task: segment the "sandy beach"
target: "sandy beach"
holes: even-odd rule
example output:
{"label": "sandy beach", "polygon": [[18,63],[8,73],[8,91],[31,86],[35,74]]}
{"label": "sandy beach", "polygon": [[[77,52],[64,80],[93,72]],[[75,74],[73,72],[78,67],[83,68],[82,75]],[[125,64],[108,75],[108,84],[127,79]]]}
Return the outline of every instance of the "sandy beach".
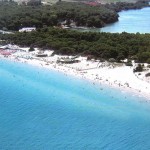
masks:
{"label": "sandy beach", "polygon": [[145,77],[146,73],[150,72],[150,68],[143,72],[139,73],[133,73],[133,69],[137,65],[133,63],[133,66],[126,66],[122,63],[98,62],[100,61],[93,60],[89,60],[85,57],[80,56],[77,58],[79,62],[75,63],[68,64],[62,63],[58,63],[58,60],[62,58],[69,58],[73,56],[63,56],[57,55],[51,56],[51,55],[53,51],[47,50],[44,51],[44,54],[47,54],[47,57],[36,57],[36,54],[39,52],[37,48],[34,52],[28,52],[28,48],[18,48],[21,50],[16,50],[16,52],[6,57],[7,56],[0,55],[1,60],[2,59],[8,59],[14,61],[16,61],[33,65],[40,67],[43,67],[49,69],[53,69],[57,71],[60,71],[67,75],[73,75],[73,76],[81,78],[90,80],[93,84],[98,83],[106,84],[110,86],[115,88],[119,88],[122,91],[126,91],[131,92],[136,95],[148,98],[150,101],[150,77]]}

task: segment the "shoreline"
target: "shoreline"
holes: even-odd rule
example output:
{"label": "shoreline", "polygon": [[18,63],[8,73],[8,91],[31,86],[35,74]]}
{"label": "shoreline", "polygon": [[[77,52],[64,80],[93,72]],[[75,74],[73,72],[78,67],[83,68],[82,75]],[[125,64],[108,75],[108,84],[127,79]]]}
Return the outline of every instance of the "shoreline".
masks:
{"label": "shoreline", "polygon": [[[0,55],[0,58],[3,59],[17,62],[24,63],[34,66],[40,67],[41,68],[45,68],[49,70],[53,70],[59,72],[61,72],[66,75],[70,75],[77,78],[86,80],[92,83],[93,84],[101,84],[105,86],[105,85],[111,88],[117,89],[121,91],[122,92],[127,92],[132,94],[133,95],[140,97],[146,98],[146,100],[150,101],[150,80],[147,82],[142,79],[139,79],[134,73],[133,75],[133,70],[131,73],[132,68],[130,67],[125,66],[121,66],[113,68],[106,66],[105,66],[101,68],[94,67],[90,69],[90,65],[96,66],[98,63],[99,62],[86,61],[85,58],[81,57],[82,60],[83,58],[83,62],[79,63],[70,64],[66,64],[52,63],[53,64],[47,63],[43,60],[43,61],[35,59],[31,59],[19,58],[15,56],[10,56],[7,58],[4,57]],[[81,65],[85,67],[84,65],[86,65],[83,63],[88,63],[89,67],[89,68],[81,70],[78,67]],[[128,79],[124,79],[125,76]],[[120,71],[120,75],[119,73]]]}

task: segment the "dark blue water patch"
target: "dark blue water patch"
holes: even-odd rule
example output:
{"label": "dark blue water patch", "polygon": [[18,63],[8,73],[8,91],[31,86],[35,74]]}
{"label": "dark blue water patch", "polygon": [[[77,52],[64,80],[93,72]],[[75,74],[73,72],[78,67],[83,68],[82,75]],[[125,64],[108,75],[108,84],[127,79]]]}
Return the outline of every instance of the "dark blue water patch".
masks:
{"label": "dark blue water patch", "polygon": [[120,91],[101,85],[94,85],[87,81],[64,75],[64,74],[24,64],[4,60],[0,60],[0,149],[5,150],[19,150],[34,149],[38,150],[57,149],[108,149],[123,150],[130,149],[141,150],[146,150],[150,148],[150,108],[149,103],[141,103],[142,99],[127,93],[121,93]]}

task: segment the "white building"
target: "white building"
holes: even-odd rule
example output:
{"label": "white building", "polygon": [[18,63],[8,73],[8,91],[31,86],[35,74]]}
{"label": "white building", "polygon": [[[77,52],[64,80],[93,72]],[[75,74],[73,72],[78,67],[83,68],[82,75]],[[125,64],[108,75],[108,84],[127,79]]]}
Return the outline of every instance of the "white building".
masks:
{"label": "white building", "polygon": [[25,27],[21,29],[20,28],[19,32],[28,32],[35,31],[37,29],[34,27]]}

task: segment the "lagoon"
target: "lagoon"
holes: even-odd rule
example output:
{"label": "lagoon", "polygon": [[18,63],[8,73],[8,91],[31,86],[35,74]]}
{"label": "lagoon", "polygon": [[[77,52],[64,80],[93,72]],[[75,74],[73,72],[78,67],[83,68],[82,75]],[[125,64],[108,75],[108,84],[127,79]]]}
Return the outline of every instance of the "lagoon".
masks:
{"label": "lagoon", "polygon": [[100,32],[105,32],[116,33],[116,32],[120,33],[122,32],[135,33],[139,32],[140,33],[150,33],[150,7],[148,7],[146,8],[134,10],[123,11],[119,12],[119,21],[115,23],[109,25],[101,29],[100,28]]}
{"label": "lagoon", "polygon": [[44,150],[51,149],[55,150],[64,149],[71,149],[75,150],[80,149],[94,150],[99,149],[113,150],[111,149],[120,150],[125,150],[129,149],[136,150],[146,150],[150,149],[150,105],[145,98],[134,96],[133,93],[128,93],[102,85],[94,85],[90,82],[86,80],[81,80],[77,78],[63,74],[63,73],[45,69],[21,63],[4,60],[0,60],[0,149],[5,150],[20,150],[35,149]]}
{"label": "lagoon", "polygon": [[147,7],[142,9],[132,10],[122,11],[118,13],[119,15],[120,16],[118,21],[114,23],[105,26],[105,27],[98,29],[100,28],[94,28],[88,29],[90,28],[84,29],[75,29],[82,32],[92,31],[90,32],[101,32],[118,33],[126,32],[129,33],[150,33],[150,7]]}

